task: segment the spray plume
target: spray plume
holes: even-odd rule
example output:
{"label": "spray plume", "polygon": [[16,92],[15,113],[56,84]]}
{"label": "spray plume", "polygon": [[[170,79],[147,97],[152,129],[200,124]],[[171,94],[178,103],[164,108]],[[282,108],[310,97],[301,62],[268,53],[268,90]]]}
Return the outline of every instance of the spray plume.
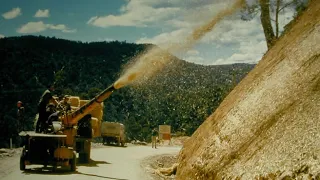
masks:
{"label": "spray plume", "polygon": [[238,8],[245,4],[245,0],[236,0],[233,5],[221,11],[210,21],[201,26],[194,29],[191,35],[186,38],[186,42],[183,44],[174,44],[170,45],[167,49],[153,48],[149,49],[146,53],[141,54],[136,58],[133,61],[132,65],[127,67],[125,71],[115,83],[114,86],[117,90],[122,87],[133,83],[139,80],[146,79],[150,77],[160,70],[169,62],[172,57],[168,51],[172,52],[177,53],[185,52],[194,46],[197,41],[201,39],[204,35],[212,30],[218,22],[220,22],[224,17],[232,15]]}

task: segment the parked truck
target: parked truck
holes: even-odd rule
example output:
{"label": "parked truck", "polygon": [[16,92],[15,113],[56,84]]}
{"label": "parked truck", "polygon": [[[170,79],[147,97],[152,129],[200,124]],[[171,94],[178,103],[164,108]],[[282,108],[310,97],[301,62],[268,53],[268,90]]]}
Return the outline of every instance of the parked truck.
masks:
{"label": "parked truck", "polygon": [[121,145],[122,147],[125,145],[126,141],[125,131],[125,127],[123,124],[116,122],[102,122],[101,127],[101,136],[103,139],[103,144],[105,144],[109,145],[112,143],[114,143],[119,146]]}

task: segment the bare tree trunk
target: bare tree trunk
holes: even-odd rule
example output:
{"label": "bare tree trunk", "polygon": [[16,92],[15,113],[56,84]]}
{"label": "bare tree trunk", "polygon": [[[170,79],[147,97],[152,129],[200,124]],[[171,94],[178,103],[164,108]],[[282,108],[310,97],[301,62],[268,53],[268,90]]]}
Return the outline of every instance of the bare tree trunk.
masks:
{"label": "bare tree trunk", "polygon": [[270,4],[269,0],[259,0],[261,9],[261,13],[260,17],[261,21],[265,36],[267,44],[268,49],[269,49],[274,45],[275,39],[275,35],[272,27],[270,15],[269,8],[269,4]]}
{"label": "bare tree trunk", "polygon": [[275,16],[276,31],[276,35],[275,35],[277,39],[279,36],[279,19],[278,21],[279,17],[281,0],[277,0],[276,11],[276,16],[275,14],[276,18]]}

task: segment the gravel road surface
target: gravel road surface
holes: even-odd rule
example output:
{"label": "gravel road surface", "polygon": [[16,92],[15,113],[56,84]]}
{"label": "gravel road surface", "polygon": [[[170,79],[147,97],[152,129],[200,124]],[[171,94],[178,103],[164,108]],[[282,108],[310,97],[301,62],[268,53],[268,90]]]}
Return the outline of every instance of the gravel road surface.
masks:
{"label": "gravel road surface", "polygon": [[116,147],[108,146],[100,148],[96,148],[92,149],[91,160],[92,158],[91,164],[78,164],[76,173],[71,173],[66,169],[59,169],[55,172],[51,172],[52,168],[48,165],[47,169],[37,165],[27,166],[27,170],[24,172],[19,170],[19,155],[5,159],[0,160],[1,169],[0,167],[0,180],[14,180],[18,179],[29,180],[57,180],[72,179],[81,180],[96,179],[135,180],[149,180],[153,178],[145,172],[144,167],[141,167],[141,162],[148,157],[164,154],[176,154],[180,151],[181,147],[165,147],[165,146],[154,149],[149,146],[139,146],[129,145],[126,147]]}

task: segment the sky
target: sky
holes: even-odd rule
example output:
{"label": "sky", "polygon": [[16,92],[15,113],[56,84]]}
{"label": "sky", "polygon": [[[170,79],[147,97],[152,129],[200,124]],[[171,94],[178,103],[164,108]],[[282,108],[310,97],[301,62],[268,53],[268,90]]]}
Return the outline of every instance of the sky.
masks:
{"label": "sky", "polygon": [[[13,0],[0,0],[0,38],[13,36],[32,35],[54,36],[58,38],[87,42],[100,41],[112,41],[116,40],[137,43],[152,43],[163,47],[171,43],[182,43],[194,28],[209,21],[222,9],[231,4],[233,0],[128,0]],[[232,16],[224,18],[212,31],[207,34],[188,51],[176,54],[178,57],[197,64],[210,65],[240,63],[257,63],[261,58],[267,49],[262,28],[259,17],[259,14],[249,21],[245,21],[241,20],[239,11]],[[281,28],[292,19],[293,12],[288,10],[282,13],[280,17]]]}

